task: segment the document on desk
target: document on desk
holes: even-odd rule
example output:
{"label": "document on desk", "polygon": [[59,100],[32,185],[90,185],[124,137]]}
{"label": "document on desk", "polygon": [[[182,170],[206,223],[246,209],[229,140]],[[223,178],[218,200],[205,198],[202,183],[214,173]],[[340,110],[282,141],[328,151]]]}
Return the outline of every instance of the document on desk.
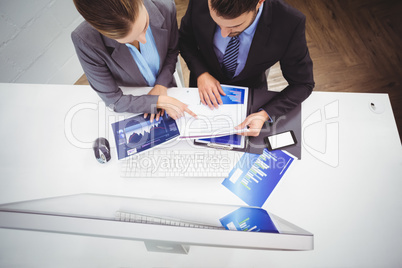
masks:
{"label": "document on desk", "polygon": [[187,107],[197,115],[197,119],[187,114],[183,117],[177,120],[176,120],[180,133],[180,139],[191,139],[215,137],[223,136],[240,133],[248,130],[246,129],[235,130],[235,127],[244,121],[247,116],[248,88],[222,85],[222,88],[226,94],[226,96],[221,96],[223,104],[218,106],[219,108],[211,110],[207,105],[203,105],[199,100],[196,104],[191,104]]}
{"label": "document on desk", "polygon": [[269,151],[265,148],[261,155],[255,154],[245,153],[229,174],[229,176],[221,183],[227,188],[235,194],[250,206],[262,207],[265,202],[283,176],[295,158],[282,150]]}

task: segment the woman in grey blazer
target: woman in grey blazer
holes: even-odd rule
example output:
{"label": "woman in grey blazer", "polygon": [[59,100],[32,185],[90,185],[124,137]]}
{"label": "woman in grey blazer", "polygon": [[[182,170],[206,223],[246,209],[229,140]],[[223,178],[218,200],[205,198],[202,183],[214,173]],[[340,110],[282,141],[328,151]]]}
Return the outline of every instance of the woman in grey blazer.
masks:
{"label": "woman in grey blazer", "polygon": [[[151,121],[155,116],[158,121],[160,113],[166,111],[172,118],[177,119],[186,112],[195,116],[187,107],[187,105],[174,98],[167,96],[167,88],[175,85],[173,77],[178,54],[178,31],[175,5],[173,0],[74,0],[75,7],[86,20],[73,31],[71,36],[80,62],[91,86],[109,107],[118,112],[144,113],[151,114]],[[149,86],[153,88],[148,95],[136,96],[124,94],[119,86],[126,86],[137,87]]]}

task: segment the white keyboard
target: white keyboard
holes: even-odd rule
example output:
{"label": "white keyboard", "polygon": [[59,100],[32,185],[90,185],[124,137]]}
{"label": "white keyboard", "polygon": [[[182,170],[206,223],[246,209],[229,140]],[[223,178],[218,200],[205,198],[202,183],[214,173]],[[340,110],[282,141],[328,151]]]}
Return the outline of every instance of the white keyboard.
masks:
{"label": "white keyboard", "polygon": [[216,226],[200,224],[183,221],[174,219],[161,218],[161,217],[148,216],[144,215],[125,212],[117,211],[115,214],[115,220],[117,221],[132,222],[136,223],[153,224],[173,226],[184,227],[194,228],[211,229],[225,229],[224,227],[220,226],[221,227]]}
{"label": "white keyboard", "polygon": [[234,152],[225,150],[207,149],[198,151],[186,150],[174,151],[163,149],[153,150],[148,153],[130,157],[126,160],[123,160],[121,164],[121,177],[138,177],[142,178],[155,177],[188,177],[211,178],[226,178],[233,167],[240,158],[239,152]]}

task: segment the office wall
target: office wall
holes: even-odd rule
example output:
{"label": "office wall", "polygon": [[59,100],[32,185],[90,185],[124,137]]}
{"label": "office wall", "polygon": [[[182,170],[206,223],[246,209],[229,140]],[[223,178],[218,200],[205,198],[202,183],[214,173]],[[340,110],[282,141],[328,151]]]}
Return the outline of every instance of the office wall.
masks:
{"label": "office wall", "polygon": [[73,84],[83,73],[70,38],[70,33],[84,20],[76,10],[72,0],[0,0],[0,82],[19,83]]}

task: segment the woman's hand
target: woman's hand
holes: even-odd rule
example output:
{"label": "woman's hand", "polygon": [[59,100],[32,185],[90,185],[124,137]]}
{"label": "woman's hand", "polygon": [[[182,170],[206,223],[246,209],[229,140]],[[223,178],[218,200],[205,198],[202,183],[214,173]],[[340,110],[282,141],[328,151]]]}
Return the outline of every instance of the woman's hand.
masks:
{"label": "woman's hand", "polygon": [[157,109],[158,108],[165,110],[169,116],[175,120],[183,116],[185,112],[196,118],[198,116],[194,113],[189,109],[188,110],[188,105],[183,103],[175,98],[163,95],[160,95],[158,99],[157,105]]}
{"label": "woman's hand", "polygon": [[[149,95],[162,95],[167,96],[167,88],[161,85],[158,85],[158,84],[154,86],[148,94]],[[154,117],[155,118],[157,122],[159,120],[160,116],[163,116],[165,111],[163,110],[165,109],[162,109],[155,114],[151,114],[150,118],[150,122],[153,122]],[[148,115],[148,113],[145,113],[144,116],[145,119]]]}

